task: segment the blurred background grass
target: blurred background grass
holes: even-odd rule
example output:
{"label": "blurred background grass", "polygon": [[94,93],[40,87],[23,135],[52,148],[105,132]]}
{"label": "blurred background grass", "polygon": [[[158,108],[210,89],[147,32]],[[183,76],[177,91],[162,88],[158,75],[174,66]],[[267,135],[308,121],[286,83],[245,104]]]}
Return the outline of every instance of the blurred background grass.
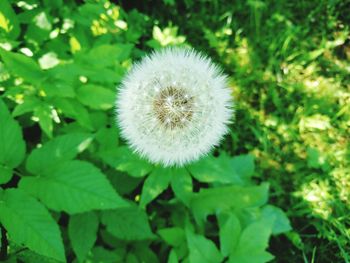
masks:
{"label": "blurred background grass", "polygon": [[[41,69],[51,69],[61,61],[72,59],[69,54],[77,54],[76,61],[80,66],[91,63],[103,63],[108,60],[97,48],[88,53],[95,41],[102,43],[124,43],[120,56],[125,55],[126,62],[114,78],[107,81],[112,75],[108,72],[83,72],[90,78],[98,81],[104,78],[107,85],[117,82],[132,62],[153,49],[174,45],[191,46],[212,57],[230,77],[230,85],[235,95],[236,105],[235,122],[222,147],[231,154],[251,153],[256,156],[257,164],[256,180],[267,180],[271,185],[271,201],[288,213],[294,230],[286,236],[272,238],[270,249],[279,262],[350,262],[350,146],[349,142],[350,120],[350,1],[313,1],[253,1],[166,0],[146,1],[127,0],[110,2],[106,1],[69,1],[61,6],[59,1],[42,1],[47,13],[31,12],[30,6],[38,6],[38,1],[19,1],[16,6],[30,11],[20,14],[19,19],[29,24],[21,37],[25,42],[11,42],[1,43],[2,48],[10,45],[26,55],[38,57]],[[36,111],[42,129],[50,136],[54,118],[49,116],[46,107]],[[53,71],[55,77],[64,78],[69,83],[69,74],[78,75],[73,66]],[[7,81],[8,73],[0,63],[0,81]],[[0,26],[4,32],[9,29],[6,18],[0,17]],[[21,92],[15,88],[11,91],[16,100]],[[94,114],[93,126],[100,121],[100,115]],[[61,21],[55,22],[55,16],[66,17]],[[36,25],[28,23],[35,16]],[[131,53],[128,44],[136,45]],[[36,143],[37,138],[31,136],[31,142]],[[78,54],[81,49],[86,51],[82,56]],[[96,59],[96,55],[101,54],[101,60]],[[90,36],[99,36],[97,41]],[[68,87],[60,87],[64,92]],[[53,103],[60,104],[57,98]]]}

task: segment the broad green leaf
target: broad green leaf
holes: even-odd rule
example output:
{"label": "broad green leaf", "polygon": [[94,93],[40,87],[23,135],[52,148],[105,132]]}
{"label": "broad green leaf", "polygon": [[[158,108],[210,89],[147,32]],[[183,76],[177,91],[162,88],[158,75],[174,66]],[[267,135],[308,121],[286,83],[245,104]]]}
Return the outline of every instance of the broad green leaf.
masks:
{"label": "broad green leaf", "polygon": [[80,86],[77,90],[77,99],[83,104],[93,109],[103,110],[107,110],[113,107],[115,102],[115,92],[101,86],[90,84]]}
{"label": "broad green leaf", "polygon": [[123,172],[127,172],[130,176],[137,177],[142,177],[149,173],[153,168],[151,164],[145,160],[140,158],[137,154],[132,152],[128,147],[124,146],[116,149],[100,152],[99,155],[103,161],[112,167],[118,170]]}
{"label": "broad green leaf", "polygon": [[234,208],[236,209],[261,206],[266,203],[268,198],[268,184],[263,184],[259,186],[244,187],[238,186],[230,186],[220,187],[209,189],[202,189],[199,193],[193,194],[193,197],[191,198],[190,205],[197,221],[200,222],[205,219],[207,215],[225,211],[230,210]]}
{"label": "broad green leaf", "polygon": [[201,182],[211,183],[215,182],[226,183],[242,184],[243,182],[239,175],[236,171],[232,165],[231,160],[228,156],[222,153],[219,157],[209,156],[187,167],[195,179]]}
{"label": "broad green leaf", "polygon": [[[26,145],[23,139],[21,127],[19,125],[10,115],[5,105],[0,98],[0,157],[0,167],[3,167],[2,171],[4,175],[9,173],[4,171],[8,171],[13,168],[17,167],[22,161],[24,157]],[[6,181],[1,179],[3,177],[0,177],[0,181]]]}
{"label": "broad green leaf", "polygon": [[0,55],[3,60],[5,64],[7,69],[16,75],[17,75],[30,82],[35,84],[39,83],[43,80],[45,76],[36,62],[32,59],[24,55],[17,53],[10,52],[0,48]]}
{"label": "broad green leaf", "polygon": [[167,228],[159,229],[158,232],[159,236],[168,244],[174,247],[180,246],[185,240],[186,237],[183,229],[179,227],[169,227],[171,228]]}
{"label": "broad green leaf", "polygon": [[30,176],[22,177],[20,184],[21,188],[42,201],[48,207],[56,211],[64,211],[70,214],[80,213],[90,211],[96,209],[109,209],[127,206],[127,203],[118,195],[104,175],[100,170],[90,163],[82,161],[69,161],[57,166],[48,174],[44,174],[40,176]]}
{"label": "broad green leaf", "polygon": [[172,249],[169,254],[168,260],[167,263],[178,263],[179,261],[176,253],[174,249]]}
{"label": "broad green leaf", "polygon": [[22,115],[29,112],[33,112],[41,103],[41,102],[37,97],[31,96],[27,96],[29,97],[25,97],[23,102],[22,104],[18,104],[13,111],[12,114],[15,117]]}
{"label": "broad green leaf", "polygon": [[20,32],[20,28],[16,14],[7,0],[1,0],[0,3],[0,28],[2,28],[7,34],[11,39],[16,39],[18,36]]}
{"label": "broad green leaf", "polygon": [[192,179],[190,175],[185,168],[179,168],[175,170],[174,169],[174,173],[171,179],[171,186],[174,193],[176,197],[184,203],[184,204],[189,205],[190,196],[191,196],[193,189]]}
{"label": "broad green leaf", "polygon": [[228,214],[221,214],[217,217],[219,217],[219,222],[220,230],[219,228],[220,248],[221,252],[223,256],[228,256],[233,250],[236,246],[238,242],[241,232],[241,226],[239,220],[235,214],[234,213],[230,213]]}
{"label": "broad green leaf", "polygon": [[268,247],[268,243],[272,230],[272,222],[264,219],[265,220],[260,220],[250,224],[243,230],[239,240],[237,246],[231,255],[230,254],[229,262],[236,263],[262,263],[270,261],[274,258],[271,254],[264,250]]}
{"label": "broad green leaf", "polygon": [[105,151],[111,149],[117,148],[118,146],[118,142],[119,136],[118,131],[115,127],[111,128],[107,128],[103,127],[97,133],[95,137],[96,140],[99,144],[99,150],[101,151]]}
{"label": "broad green leaf", "polygon": [[111,250],[100,246],[97,246],[92,249],[92,256],[88,258],[87,262],[109,263],[125,262],[124,261],[124,257],[125,251],[118,249]]}
{"label": "broad green leaf", "polygon": [[38,175],[48,173],[52,170],[55,170],[55,166],[59,164],[64,161],[70,160],[76,157],[77,154],[85,150],[90,143],[92,139],[92,135],[85,133],[69,133],[71,134],[63,135],[59,136],[51,140],[45,144],[40,148],[33,150],[29,156],[26,163],[26,169],[34,175]]}
{"label": "broad green leaf", "polygon": [[222,262],[223,258],[222,256],[213,242],[203,236],[195,234],[188,230],[186,232],[186,236],[188,245],[189,253],[189,262],[192,263],[217,263]]}
{"label": "broad green leaf", "polygon": [[59,228],[57,224],[43,205],[42,205],[36,200],[17,189],[8,189],[0,192],[0,221],[8,231],[10,239],[17,243],[25,246],[39,254],[53,258],[59,261],[65,261],[64,249]]}
{"label": "broad green leaf", "polygon": [[262,210],[262,217],[268,219],[273,222],[272,230],[272,234],[276,235],[279,234],[292,230],[289,220],[285,213],[279,208],[271,205],[266,205]]}
{"label": "broad green leaf", "polygon": [[169,185],[171,178],[173,174],[173,169],[169,168],[156,167],[146,179],[143,185],[141,196],[140,205],[143,208],[150,202],[153,200],[164,191],[166,190]]}
{"label": "broad green leaf", "polygon": [[134,253],[137,257],[139,262],[146,263],[159,263],[159,255],[156,255],[151,248],[148,247],[150,246],[147,246],[141,243],[137,244],[137,243],[133,246],[134,248]]}
{"label": "broad green leaf", "polygon": [[74,215],[70,216],[68,227],[68,233],[72,246],[73,250],[77,256],[79,262],[83,262],[85,259],[89,251],[92,249],[97,238],[98,225],[99,223],[96,213],[92,212]]}
{"label": "broad green leaf", "polygon": [[147,214],[142,210],[135,206],[130,207],[114,209],[115,210],[102,211],[102,224],[106,225],[107,231],[119,239],[128,241],[137,240],[144,240],[153,239],[154,237],[152,232],[148,221]]}

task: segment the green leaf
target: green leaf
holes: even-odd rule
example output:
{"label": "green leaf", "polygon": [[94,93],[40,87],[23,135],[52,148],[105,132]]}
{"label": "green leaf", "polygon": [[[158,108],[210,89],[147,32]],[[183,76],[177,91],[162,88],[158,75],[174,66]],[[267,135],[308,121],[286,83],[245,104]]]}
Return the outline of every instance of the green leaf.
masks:
{"label": "green leaf", "polygon": [[34,84],[37,84],[41,82],[45,76],[36,62],[32,59],[24,55],[17,53],[10,52],[0,48],[0,55],[2,58],[8,70],[17,75],[30,82]]}
{"label": "green leaf", "polygon": [[179,261],[176,253],[174,249],[172,249],[169,254],[168,260],[167,263],[178,263]]}
{"label": "green leaf", "polygon": [[45,144],[40,148],[33,150],[29,156],[26,163],[26,169],[30,172],[35,175],[46,174],[51,172],[51,170],[54,170],[56,165],[58,165],[64,161],[70,160],[76,157],[77,154],[85,150],[92,140],[92,136],[90,134],[82,133],[69,133],[71,134],[63,135],[59,136],[51,140]]}
{"label": "green leaf", "polygon": [[213,242],[203,236],[195,234],[188,230],[187,229],[186,234],[188,244],[189,254],[189,262],[192,263],[217,263],[222,262],[223,258],[222,256]]}
{"label": "green leaf", "polygon": [[4,184],[10,181],[13,175],[13,171],[12,169],[0,164],[0,185],[3,184]]}
{"label": "green leaf", "polygon": [[247,178],[251,177],[254,173],[255,169],[254,158],[254,156],[250,155],[238,155],[240,156],[236,156],[231,159],[231,164],[233,168],[236,172],[241,178]]}
{"label": "green leaf", "polygon": [[20,33],[20,28],[16,14],[7,0],[3,0],[1,1],[0,2],[0,28],[2,28],[7,34],[11,39],[16,39]]}
{"label": "green leaf", "polygon": [[33,112],[35,108],[39,106],[41,103],[41,101],[37,98],[33,96],[29,96],[24,98],[24,102],[22,104],[18,104],[15,108],[12,113],[12,116],[15,117],[22,115],[29,112]]}
{"label": "green leaf", "polygon": [[10,169],[17,167],[22,161],[24,157],[26,145],[23,139],[22,132],[21,128],[17,122],[10,116],[6,107],[2,100],[0,98],[0,124],[1,122],[0,129],[0,164],[3,168],[3,172]]}
{"label": "green leaf", "polygon": [[97,238],[97,234],[98,226],[99,222],[96,213],[92,212],[87,213],[72,215],[70,218],[68,226],[68,233],[72,246],[73,250],[77,256],[79,262],[83,262],[85,259],[89,251],[92,249]]}
{"label": "green leaf", "polygon": [[77,97],[80,102],[85,105],[88,106],[93,109],[103,110],[107,110],[113,107],[115,102],[115,92],[101,86],[90,84],[80,86],[77,90]]}
{"label": "green leaf", "polygon": [[202,189],[199,193],[193,194],[193,197],[191,198],[190,205],[197,221],[200,222],[205,219],[207,215],[230,210],[234,208],[237,209],[252,207],[257,207],[262,205],[266,203],[268,198],[268,184],[263,184],[259,186],[244,187],[238,186],[232,186],[220,187],[209,189]]}
{"label": "green leaf", "polygon": [[100,158],[106,163],[112,167],[120,171],[125,172],[134,177],[142,177],[149,173],[153,168],[151,164],[145,160],[140,158],[137,154],[133,153],[128,147],[125,146],[105,151],[99,153]]}
{"label": "green leaf", "polygon": [[93,165],[87,162],[81,161],[68,161],[58,166],[48,174],[46,174],[36,177],[31,176],[23,177],[20,182],[20,187],[29,193],[38,198],[46,205],[50,208],[56,211],[64,211],[70,214],[80,213],[90,211],[96,209],[109,209],[127,206],[127,203],[119,196],[101,171]]}
{"label": "green leaf", "polygon": [[189,201],[192,194],[193,188],[192,179],[190,175],[186,169],[182,168],[179,168],[175,170],[173,175],[171,179],[171,186],[174,193],[176,197],[184,203],[184,204],[189,205]]}
{"label": "green leaf", "polygon": [[8,189],[0,192],[0,221],[4,226],[8,232],[11,240],[18,244],[22,244],[37,253],[61,261],[65,261],[64,249],[58,226],[44,206],[43,206],[36,200],[17,189]]}
{"label": "green leaf", "polygon": [[158,230],[158,233],[161,238],[168,244],[174,247],[180,246],[185,240],[186,237],[183,229],[179,227],[172,227],[168,228],[165,228]]}
{"label": "green leaf", "polygon": [[229,262],[236,263],[262,263],[270,261],[274,258],[271,254],[264,250],[268,247],[268,243],[272,230],[272,222],[267,220],[260,220],[249,225],[243,230],[239,241],[237,246],[231,255],[230,254]]}
{"label": "green leaf", "polygon": [[42,104],[40,105],[34,109],[34,114],[39,120],[39,125],[40,127],[50,139],[51,137],[52,139],[53,125],[52,111],[49,105],[45,104]]}
{"label": "green leaf", "polygon": [[231,253],[236,246],[238,242],[241,232],[241,226],[239,220],[235,214],[233,213],[229,213],[231,214],[223,214],[219,215],[219,222],[220,228],[219,232],[220,242],[220,247],[222,255],[226,257],[227,256]]}
{"label": "green leaf", "polygon": [[226,183],[242,184],[243,182],[232,165],[231,160],[228,156],[223,153],[218,157],[209,156],[187,167],[195,179],[196,178],[199,182],[211,183],[215,182]]}
{"label": "green leaf", "polygon": [[148,221],[147,214],[142,210],[135,206],[130,207],[114,209],[115,210],[103,211],[102,214],[102,224],[106,225],[107,231],[119,239],[128,241],[135,240],[142,240],[153,239],[154,237],[152,232]]}
{"label": "green leaf", "polygon": [[288,218],[284,212],[279,208],[271,205],[267,205],[263,207],[262,212],[262,217],[268,219],[273,222],[274,222],[272,228],[272,234],[276,235],[279,234],[292,230],[289,219]]}
{"label": "green leaf", "polygon": [[97,246],[93,248],[92,253],[92,257],[88,257],[90,258],[85,262],[91,262],[106,263],[110,263],[123,262],[125,252],[122,250],[118,249],[112,250],[108,249],[108,250],[102,247],[98,246]]}
{"label": "green leaf", "polygon": [[171,168],[167,168],[157,167],[152,172],[146,179],[143,186],[141,196],[140,204],[141,208],[144,208],[147,204],[153,200],[165,190],[166,190],[170,182],[173,172]]}

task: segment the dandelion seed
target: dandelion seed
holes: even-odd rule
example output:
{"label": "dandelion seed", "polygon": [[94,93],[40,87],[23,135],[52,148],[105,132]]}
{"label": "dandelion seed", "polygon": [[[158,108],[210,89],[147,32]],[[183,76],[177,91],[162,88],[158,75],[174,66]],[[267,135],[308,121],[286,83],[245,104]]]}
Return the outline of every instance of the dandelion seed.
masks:
{"label": "dandelion seed", "polygon": [[117,102],[117,117],[122,136],[127,140],[131,148],[154,163],[160,163],[166,166],[176,165],[180,166],[196,160],[210,151],[213,147],[217,145],[228,130],[227,126],[231,119],[233,103],[230,90],[227,86],[227,79],[216,66],[212,63],[210,59],[190,49],[165,49],[146,57],[129,72],[119,88]]}

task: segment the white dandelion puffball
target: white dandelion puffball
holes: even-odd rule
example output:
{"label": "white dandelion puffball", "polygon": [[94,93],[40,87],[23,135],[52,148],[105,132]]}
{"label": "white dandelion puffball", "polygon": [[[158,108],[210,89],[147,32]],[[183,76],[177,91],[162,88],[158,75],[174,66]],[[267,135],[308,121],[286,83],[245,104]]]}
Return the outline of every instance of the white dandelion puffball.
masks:
{"label": "white dandelion puffball", "polygon": [[122,137],[126,139],[132,149],[153,163],[160,163],[166,166],[180,166],[198,159],[217,145],[228,130],[228,125],[231,119],[233,102],[230,89],[228,88],[226,76],[222,75],[220,69],[212,63],[210,59],[190,49],[171,48],[159,51],[147,56],[134,66],[124,79],[119,89],[117,97],[117,117]]}

